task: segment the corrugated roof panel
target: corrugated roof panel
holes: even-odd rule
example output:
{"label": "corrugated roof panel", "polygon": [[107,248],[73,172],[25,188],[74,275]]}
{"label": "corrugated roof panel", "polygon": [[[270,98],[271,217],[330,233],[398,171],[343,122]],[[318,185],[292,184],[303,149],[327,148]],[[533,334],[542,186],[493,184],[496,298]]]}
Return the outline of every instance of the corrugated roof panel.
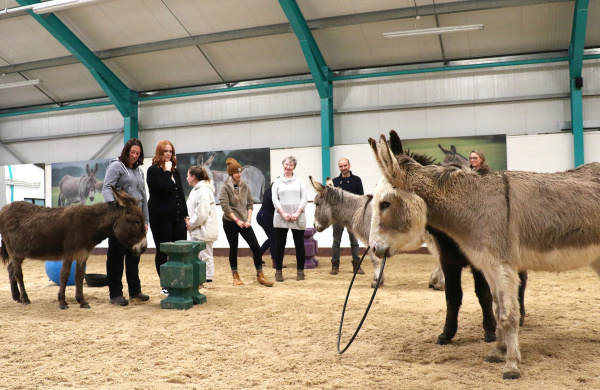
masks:
{"label": "corrugated roof panel", "polygon": [[382,34],[386,32],[413,30],[417,28],[428,28],[435,27],[435,19],[431,17],[424,17],[419,20],[418,25],[411,19],[407,19],[335,28],[315,31],[315,37],[328,65],[335,70],[380,66],[401,63],[410,63],[441,60],[441,54],[439,41],[436,35],[387,39]]}
{"label": "corrugated roof panel", "polygon": [[0,22],[0,57],[12,65],[69,55],[70,53],[49,33],[34,19],[29,16],[23,16],[2,20]]}
{"label": "corrugated roof panel", "polygon": [[[326,1],[318,0],[296,0],[299,6],[305,19],[310,20],[358,13],[371,12],[392,9],[414,7],[414,0],[385,0],[375,1],[353,0],[330,0]],[[431,0],[427,0],[427,5],[431,4]]]}
{"label": "corrugated roof panel", "polygon": [[129,88],[138,91],[148,91],[161,89],[219,83],[223,82],[196,46],[186,48],[149,53],[112,59],[105,62]]}
{"label": "corrugated roof panel", "polygon": [[38,87],[53,100],[57,102],[61,102],[103,97],[107,96],[88,70],[81,64],[68,65],[25,72],[23,74],[29,79],[40,79],[41,83]]}
{"label": "corrugated roof panel", "polygon": [[57,13],[66,26],[73,32],[93,51],[102,50],[132,45],[183,37],[188,36],[186,31],[161,0],[150,0],[144,1],[138,0],[118,1],[114,0],[93,5],[75,8]]}
{"label": "corrugated roof panel", "polygon": [[230,0],[208,1],[176,0],[164,1],[178,20],[191,35],[197,35],[276,24],[288,22],[277,0]]}
{"label": "corrugated roof panel", "polygon": [[251,80],[257,78],[262,78],[304,73],[309,73],[307,64],[301,50],[296,36],[292,34],[281,34],[273,36],[247,39],[204,45],[202,47],[209,60],[221,75],[225,81]]}
{"label": "corrugated roof panel", "polygon": [[600,21],[600,1],[591,1],[589,5],[588,12],[587,26],[586,35],[586,39],[585,43],[586,47],[595,46],[600,46],[600,23],[597,22]]}
{"label": "corrugated roof panel", "polygon": [[[36,86],[27,86],[16,88],[12,88],[0,89],[0,109],[6,109],[16,107],[31,105],[36,105],[52,103],[52,101],[43,93],[37,88],[41,85]],[[0,77],[0,85],[26,81],[27,79],[17,74],[8,74]]]}

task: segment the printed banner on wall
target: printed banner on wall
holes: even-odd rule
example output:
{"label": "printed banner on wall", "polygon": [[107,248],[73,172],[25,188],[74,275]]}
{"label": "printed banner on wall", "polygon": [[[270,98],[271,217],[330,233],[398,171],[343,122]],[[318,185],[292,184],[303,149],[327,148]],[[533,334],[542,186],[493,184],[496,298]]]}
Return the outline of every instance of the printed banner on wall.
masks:
{"label": "printed banner on wall", "polygon": [[93,204],[105,202],[102,193],[102,188],[106,170],[108,166],[110,159],[99,159],[74,162],[53,163],[51,168],[52,186],[52,206],[66,206],[72,204]]}
{"label": "printed banner on wall", "polygon": [[[270,185],[270,148],[260,148],[258,149],[247,149],[220,151],[213,151],[197,153],[189,153],[183,154],[177,153],[177,168],[182,178],[182,182],[186,183],[187,171],[191,166],[196,165],[203,167],[207,172],[212,181],[215,186],[217,204],[219,204],[219,196],[221,186],[228,177],[226,161],[230,157],[236,159],[242,167],[242,180],[246,182],[249,186],[255,203],[261,203],[266,186]],[[186,199],[192,188],[186,184],[184,190]]]}
{"label": "printed banner on wall", "polygon": [[453,162],[468,166],[470,152],[476,149],[484,153],[486,162],[492,170],[506,170],[507,166],[506,147],[506,135],[489,135],[486,136],[452,137],[420,139],[410,139],[402,141],[404,149],[425,154],[434,158],[436,163],[451,163]]}

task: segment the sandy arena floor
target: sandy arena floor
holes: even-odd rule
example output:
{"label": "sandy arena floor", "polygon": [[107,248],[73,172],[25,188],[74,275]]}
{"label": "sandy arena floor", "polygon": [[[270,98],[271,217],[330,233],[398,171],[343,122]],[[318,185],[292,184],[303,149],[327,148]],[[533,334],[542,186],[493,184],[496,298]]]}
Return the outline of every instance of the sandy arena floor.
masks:
{"label": "sandy arena floor", "polygon": [[[492,346],[484,343],[480,312],[469,272],[463,274],[464,297],[457,335],[452,345],[439,346],[434,343],[442,329],[445,312],[444,293],[430,290],[426,284],[435,261],[428,255],[401,255],[388,260],[386,284],[379,292],[363,327],[353,344],[345,354],[339,355],[336,350],[337,334],[345,296],[351,277],[350,257],[343,258],[340,275],[331,276],[329,259],[322,259],[320,268],[306,271],[306,281],[296,282],[294,259],[286,256],[285,282],[266,289],[256,283],[250,257],[240,259],[240,272],[246,286],[232,286],[227,258],[216,258],[215,289],[205,292],[209,302],[186,311],[160,309],[159,279],[155,273],[152,255],[144,255],[140,266],[143,291],[151,296],[149,303],[133,302],[125,308],[108,304],[108,288],[83,288],[92,309],[80,309],[74,299],[74,286],[67,289],[68,310],[59,310],[56,298],[57,288],[46,276],[43,262],[27,260],[24,264],[25,281],[32,304],[26,307],[12,301],[6,271],[1,270],[0,309],[3,330],[0,334],[0,388],[7,389],[445,389],[600,389],[600,281],[589,268],[560,274],[530,273],[526,298],[527,316],[521,332],[522,378],[516,381],[501,380],[502,365],[485,363],[484,358]],[[344,326],[342,344],[347,341],[358,324],[372,292],[368,275],[359,277],[351,296]],[[88,261],[88,273],[105,273],[103,256],[95,256]],[[274,270],[267,268],[267,277],[273,278]],[[363,267],[369,274],[372,268],[367,264]]]}

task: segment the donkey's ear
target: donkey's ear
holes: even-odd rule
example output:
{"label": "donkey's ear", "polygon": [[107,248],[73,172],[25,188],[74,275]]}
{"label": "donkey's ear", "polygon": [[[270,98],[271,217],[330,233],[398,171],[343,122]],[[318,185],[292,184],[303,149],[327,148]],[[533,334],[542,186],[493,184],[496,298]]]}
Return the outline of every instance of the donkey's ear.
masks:
{"label": "donkey's ear", "polygon": [[86,164],[86,174],[88,174],[89,176],[90,172],[89,164]]}
{"label": "donkey's ear", "polygon": [[327,186],[334,187],[334,185],[332,179],[329,177],[327,177],[325,182]]}
{"label": "donkey's ear", "polygon": [[97,164],[96,162],[95,167],[93,171],[93,173],[97,173],[98,169],[98,162]]}
{"label": "donkey's ear", "polygon": [[398,177],[400,173],[400,167],[396,158],[390,149],[387,143],[385,136],[381,134],[379,142],[375,146],[375,156],[380,167],[384,175],[388,181],[394,185],[398,181]]}
{"label": "donkey's ear", "polygon": [[402,143],[399,136],[398,135],[395,131],[396,130],[391,130],[390,133],[390,145],[391,151],[395,154],[404,154]]}
{"label": "donkey's ear", "polygon": [[321,192],[323,188],[323,185],[319,182],[313,180],[312,176],[309,176],[309,179],[312,185],[317,192]]}
{"label": "donkey's ear", "polygon": [[127,196],[125,191],[122,190],[117,192],[114,186],[111,186],[111,190],[113,194],[115,201],[122,207],[126,207],[125,195],[126,196]]}
{"label": "donkey's ear", "polygon": [[457,152],[457,151],[454,145],[451,145],[451,149],[452,153],[456,154]]}

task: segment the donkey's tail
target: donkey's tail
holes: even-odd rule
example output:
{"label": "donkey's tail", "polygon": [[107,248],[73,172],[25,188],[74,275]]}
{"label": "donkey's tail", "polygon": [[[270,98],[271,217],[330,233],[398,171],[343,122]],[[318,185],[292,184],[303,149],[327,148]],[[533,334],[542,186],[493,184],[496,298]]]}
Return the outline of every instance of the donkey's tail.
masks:
{"label": "donkey's tail", "polygon": [[0,241],[1,246],[0,249],[0,256],[2,260],[3,264],[7,264],[9,260],[9,256],[4,243],[3,239],[1,240]]}

